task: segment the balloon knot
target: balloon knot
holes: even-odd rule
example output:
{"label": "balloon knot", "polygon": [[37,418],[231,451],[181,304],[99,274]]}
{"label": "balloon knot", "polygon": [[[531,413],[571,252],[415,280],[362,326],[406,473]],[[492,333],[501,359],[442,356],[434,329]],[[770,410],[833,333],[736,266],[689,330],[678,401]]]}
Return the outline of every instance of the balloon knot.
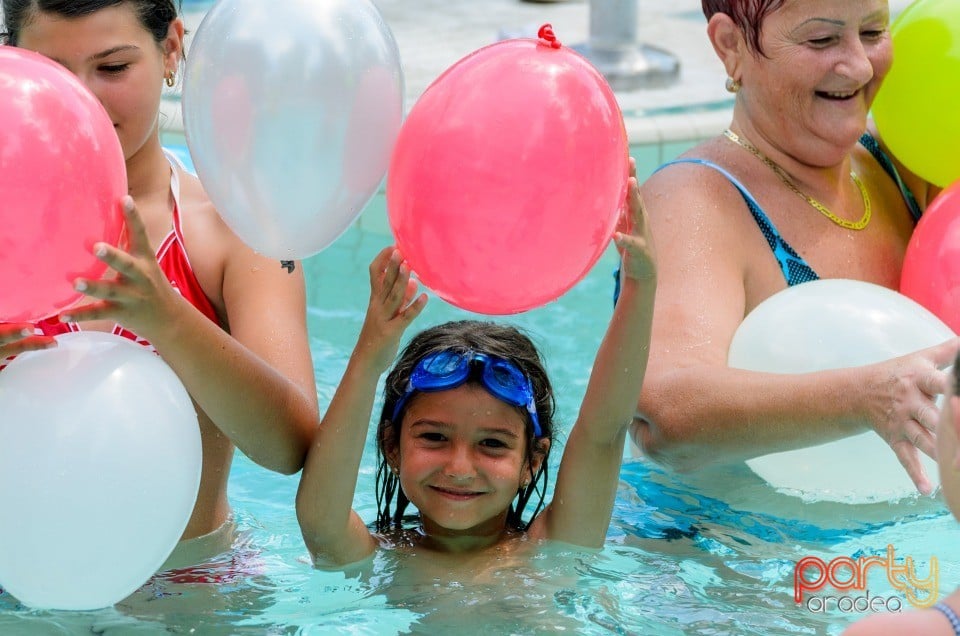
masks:
{"label": "balloon knot", "polygon": [[561,43],[557,40],[551,24],[547,23],[540,27],[538,33],[538,37],[543,40],[553,48],[557,49],[561,47]]}
{"label": "balloon knot", "polygon": [[281,260],[280,263],[281,267],[287,270],[288,273],[292,273],[295,269],[295,260]]}

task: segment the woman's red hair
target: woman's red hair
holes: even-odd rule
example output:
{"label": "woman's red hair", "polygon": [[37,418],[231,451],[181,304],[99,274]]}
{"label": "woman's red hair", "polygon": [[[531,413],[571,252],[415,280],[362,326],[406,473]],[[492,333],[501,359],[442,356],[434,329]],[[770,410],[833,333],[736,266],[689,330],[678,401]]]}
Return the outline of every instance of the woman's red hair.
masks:
{"label": "woman's red hair", "polygon": [[702,6],[705,17],[709,20],[715,13],[723,13],[729,16],[738,26],[746,38],[751,48],[761,54],[760,33],[762,23],[767,16],[778,9],[784,4],[785,0],[702,0]]}

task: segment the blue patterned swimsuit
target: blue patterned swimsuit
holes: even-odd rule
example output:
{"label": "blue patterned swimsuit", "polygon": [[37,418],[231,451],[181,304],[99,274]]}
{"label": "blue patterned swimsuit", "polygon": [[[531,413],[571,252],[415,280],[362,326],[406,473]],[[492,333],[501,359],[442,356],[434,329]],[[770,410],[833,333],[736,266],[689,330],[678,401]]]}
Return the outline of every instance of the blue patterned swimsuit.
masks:
{"label": "blue patterned swimsuit", "polygon": [[[682,158],[663,164],[655,172],[675,164],[690,163],[706,166],[715,170],[727,178],[739,191],[772,251],[789,286],[820,279],[818,275],[805,261],[783,238],[750,192],[727,170],[712,162],[697,158]],[[883,151],[876,140],[869,133],[865,133],[859,141],[872,155],[897,184],[915,223],[919,220],[922,213],[913,195],[903,182],[891,160]],[[619,267],[614,275],[615,280],[614,303],[619,295]]]}

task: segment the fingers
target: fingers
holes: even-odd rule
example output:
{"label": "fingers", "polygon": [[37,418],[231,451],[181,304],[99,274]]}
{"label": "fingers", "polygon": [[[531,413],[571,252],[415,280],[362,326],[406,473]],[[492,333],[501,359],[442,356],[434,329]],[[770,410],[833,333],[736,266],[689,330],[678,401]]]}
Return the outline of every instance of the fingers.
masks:
{"label": "fingers", "polygon": [[910,445],[931,458],[936,460],[936,441],[935,432],[927,429],[920,425],[914,424],[909,427],[909,439]]}
{"label": "fingers", "polygon": [[416,281],[410,278],[407,283],[407,289],[406,289],[402,303],[405,306],[410,304],[414,298],[419,288],[419,286]]}
{"label": "fingers", "polygon": [[7,323],[0,325],[0,361],[13,356],[29,351],[45,349],[56,346],[56,341],[52,337],[34,335],[33,326],[28,323]]}
{"label": "fingers", "polygon": [[631,162],[632,175],[628,180],[628,202],[630,210],[630,223],[629,232],[615,232],[614,241],[622,256],[622,272],[625,277],[640,280],[648,280],[655,277],[655,257],[652,242],[647,223],[646,215],[635,174],[635,163]]}
{"label": "fingers", "polygon": [[389,302],[391,298],[395,304],[398,293],[396,288],[398,281],[401,276],[401,267],[404,263],[399,250],[393,249],[390,254],[383,270],[380,282],[380,292],[379,296],[381,302]]}
{"label": "fingers", "polygon": [[940,369],[945,369],[951,365],[957,356],[957,352],[960,351],[960,338],[952,338],[929,349],[932,355],[933,363]]}
{"label": "fingers", "polygon": [[933,488],[922,465],[918,451],[933,459],[937,459],[936,437],[935,433],[939,418],[939,411],[930,404],[921,405],[913,419],[906,424],[903,430],[902,437],[891,445],[898,459],[921,494],[928,495],[932,493]]}
{"label": "fingers", "polygon": [[398,313],[398,317],[404,322],[404,329],[417,318],[424,308],[427,302],[427,296],[424,292],[419,295],[401,311]]}
{"label": "fingers", "polygon": [[31,351],[41,350],[55,347],[57,345],[56,341],[53,337],[45,336],[32,336],[13,341],[8,341],[5,343],[0,343],[0,363],[7,358]]}
{"label": "fingers", "polygon": [[918,378],[917,382],[917,386],[923,393],[932,398],[939,395],[946,393],[949,387],[949,375],[945,372],[935,368],[933,371]]}
{"label": "fingers", "polygon": [[32,325],[25,323],[8,323],[4,324],[0,324],[0,346],[26,338],[33,335],[33,330]]}
{"label": "fingers", "polygon": [[924,431],[928,431],[935,434],[939,423],[940,413],[936,406],[931,403],[920,405],[913,419],[914,419]]}
{"label": "fingers", "polygon": [[409,283],[412,282],[410,278],[411,273],[408,266],[403,262],[395,263],[391,260],[390,266],[385,274],[384,289],[386,294],[385,301],[385,307],[390,315],[394,315],[400,311],[407,293]]}
{"label": "fingers", "polygon": [[647,223],[645,210],[639,188],[639,183],[636,174],[636,162],[631,156],[630,161],[630,175],[627,182],[627,209],[628,213],[618,229],[618,235],[614,238],[619,239],[619,234],[631,234],[635,236],[647,236]]}
{"label": "fingers", "polygon": [[412,318],[419,314],[426,302],[426,295],[414,299],[419,287],[402,255],[396,248],[391,246],[381,250],[372,262],[369,269],[373,288],[373,297],[383,308],[388,317]]}
{"label": "fingers", "polygon": [[616,245],[621,252],[625,251],[632,254],[638,254],[644,251],[646,244],[645,240],[640,237],[634,236],[629,234],[617,233],[614,239]]}
{"label": "fingers", "polygon": [[916,447],[912,446],[908,441],[901,441],[893,445],[893,449],[899,461],[904,468],[919,492],[924,495],[930,495],[933,490],[932,486],[920,461],[919,455]]}
{"label": "fingers", "polygon": [[68,311],[61,313],[58,317],[61,322],[79,322],[103,319],[112,319],[116,314],[113,305],[106,301],[100,301],[70,308]]}
{"label": "fingers", "polygon": [[370,277],[371,286],[378,284],[381,280],[393,253],[397,250],[394,246],[389,246],[382,249],[373,259],[368,269]]}
{"label": "fingers", "polygon": [[[121,202],[122,209],[126,226],[126,235],[128,243],[128,251],[133,254],[153,256],[152,250],[147,235],[144,223],[132,198],[128,195],[123,198]],[[96,249],[107,244],[99,244],[94,248]]]}

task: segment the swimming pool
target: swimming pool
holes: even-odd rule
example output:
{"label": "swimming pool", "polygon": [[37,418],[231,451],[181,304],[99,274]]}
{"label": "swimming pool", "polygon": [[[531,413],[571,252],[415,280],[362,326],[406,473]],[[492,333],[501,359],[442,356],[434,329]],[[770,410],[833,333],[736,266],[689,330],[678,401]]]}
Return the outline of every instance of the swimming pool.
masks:
{"label": "swimming pool", "polygon": [[[408,587],[390,585],[397,562],[386,557],[376,561],[375,575],[361,579],[312,569],[300,535],[293,505],[298,478],[271,474],[237,454],[229,490],[244,539],[207,573],[220,583],[152,581],[126,601],[107,611],[73,613],[28,611],[7,594],[0,595],[0,634],[153,634],[157,633],[248,634],[538,633],[548,631],[594,634],[836,634],[858,613],[833,608],[819,613],[793,601],[793,577],[796,561],[811,554],[824,559],[884,554],[890,544],[899,558],[913,557],[919,575],[926,576],[931,555],[939,560],[939,589],[945,594],[960,582],[958,529],[938,500],[912,500],[896,505],[847,506],[805,503],[773,492],[743,469],[725,468],[682,480],[625,453],[619,492],[606,547],[594,555],[549,546],[528,564],[503,563],[469,578],[440,578],[432,585]],[[326,250],[304,262],[308,286],[309,328],[321,409],[330,401],[362,322],[368,294],[367,267],[373,255],[390,241],[382,193],[372,201],[358,223]],[[556,302],[507,320],[527,329],[544,353],[557,396],[561,447],[584,391],[593,354],[612,311],[610,296],[615,253],[609,250],[586,278]],[[376,510],[373,496],[374,450],[368,443],[355,506],[369,521]],[[420,327],[467,315],[433,297],[417,323]],[[889,597],[897,593],[882,576],[871,578],[870,594]]]}

